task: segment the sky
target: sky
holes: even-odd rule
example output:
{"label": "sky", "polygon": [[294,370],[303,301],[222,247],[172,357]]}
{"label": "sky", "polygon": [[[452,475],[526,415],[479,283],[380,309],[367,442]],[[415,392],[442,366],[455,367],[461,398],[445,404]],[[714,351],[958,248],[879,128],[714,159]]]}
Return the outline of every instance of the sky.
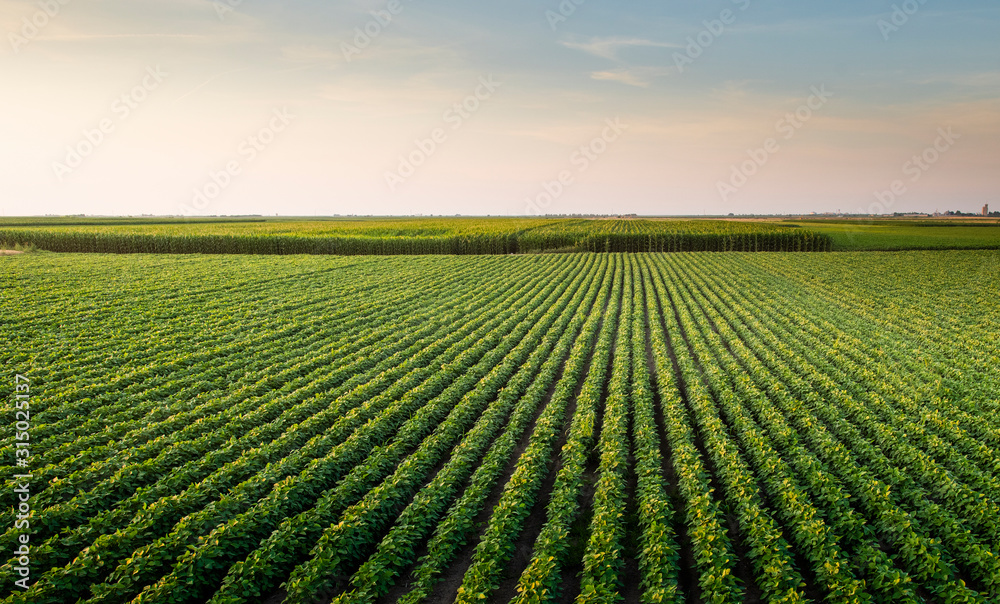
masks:
{"label": "sky", "polygon": [[312,215],[755,214],[843,212],[978,211],[987,202],[1000,209],[1000,9],[996,0],[800,0],[542,1],[376,0],[0,0],[0,214]]}

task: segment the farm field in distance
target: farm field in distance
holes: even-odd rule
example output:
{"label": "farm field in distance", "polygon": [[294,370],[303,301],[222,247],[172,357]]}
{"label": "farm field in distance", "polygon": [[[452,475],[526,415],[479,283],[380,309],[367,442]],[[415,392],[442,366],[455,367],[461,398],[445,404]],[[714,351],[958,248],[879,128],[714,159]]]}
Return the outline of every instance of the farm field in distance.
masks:
{"label": "farm field in distance", "polygon": [[929,249],[1000,249],[1000,218],[930,219],[871,218],[798,220],[790,218],[734,219],[672,218],[616,218],[362,217],[295,218],[291,217],[128,218],[67,217],[0,218],[0,247],[27,246],[58,252],[382,255],[411,254],[496,254],[554,252],[792,251],[883,251]]}
{"label": "farm field in distance", "polygon": [[[5,415],[14,421],[14,374],[30,377],[31,587],[19,588],[15,493],[5,488],[0,524],[0,601],[7,603],[475,603],[999,602],[1000,593],[1000,250],[817,253],[578,253],[506,255],[322,256],[28,253],[0,258]],[[739,227],[715,242],[783,232]],[[15,432],[6,430],[0,442],[5,460],[15,460]],[[607,221],[631,238],[634,225]]]}
{"label": "farm field in distance", "polygon": [[434,218],[410,217],[297,219],[279,218],[160,219],[140,218],[65,218],[0,219],[0,246],[29,246],[56,252],[367,255],[480,254],[503,254],[555,252],[783,251],[827,251],[833,240],[794,224],[778,224],[708,220],[676,220],[553,218]]}
{"label": "farm field in distance", "polygon": [[[832,238],[832,249],[838,251],[877,251],[931,249],[1000,249],[1000,219],[994,218],[956,219],[890,219],[869,220],[817,220],[793,221],[789,223]],[[781,221],[774,224],[786,224]]]}

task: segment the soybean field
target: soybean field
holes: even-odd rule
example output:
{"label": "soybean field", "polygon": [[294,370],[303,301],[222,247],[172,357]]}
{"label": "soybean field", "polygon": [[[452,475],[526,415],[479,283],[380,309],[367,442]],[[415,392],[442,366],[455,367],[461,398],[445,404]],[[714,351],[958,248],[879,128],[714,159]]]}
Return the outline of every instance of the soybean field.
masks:
{"label": "soybean field", "polygon": [[996,251],[919,251],[891,253],[585,253],[471,256],[331,256],[27,254],[0,258],[5,415],[14,426],[15,374],[30,380],[30,458],[15,468],[19,440],[11,428],[1,434],[7,485],[30,473],[30,526],[17,528],[19,497],[7,487],[0,513],[0,602],[29,604],[274,603],[735,603],[746,602],[915,603],[1000,602],[1000,254]]}

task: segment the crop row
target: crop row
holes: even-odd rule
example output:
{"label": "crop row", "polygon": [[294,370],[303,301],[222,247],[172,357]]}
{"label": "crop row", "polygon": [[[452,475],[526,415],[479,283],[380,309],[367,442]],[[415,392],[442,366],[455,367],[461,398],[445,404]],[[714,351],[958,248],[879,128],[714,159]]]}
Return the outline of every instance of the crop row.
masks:
{"label": "crop row", "polygon": [[[951,274],[944,265],[987,266],[992,253],[912,254],[876,260],[856,255],[621,253],[620,249],[675,250],[673,236],[716,237],[724,250],[786,235],[736,224],[730,233],[696,225],[684,234],[641,221],[567,222],[519,224],[515,236],[588,241],[610,253],[467,258],[358,259],[27,255],[15,270],[19,284],[0,330],[17,347],[4,358],[33,376],[31,589],[15,588],[21,557],[10,557],[22,539],[13,505],[0,509],[2,603],[245,603],[275,600],[348,604],[508,601],[523,604],[574,600],[580,604],[712,602],[986,603],[1000,600],[1000,410],[989,362],[998,355],[999,308],[980,304],[1000,294],[1000,286]],[[924,286],[909,263],[924,263],[941,281]],[[109,338],[84,333],[99,321],[119,321]],[[122,275],[101,285],[93,277],[111,267]],[[1,452],[12,456],[14,442],[5,434]]]}

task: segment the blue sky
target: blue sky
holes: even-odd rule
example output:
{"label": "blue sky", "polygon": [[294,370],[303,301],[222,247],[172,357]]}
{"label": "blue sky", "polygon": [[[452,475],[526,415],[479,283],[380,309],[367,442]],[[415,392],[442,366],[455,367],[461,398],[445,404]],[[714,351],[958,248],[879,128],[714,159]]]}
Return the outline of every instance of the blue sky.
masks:
{"label": "blue sky", "polygon": [[4,87],[0,147],[4,190],[0,212],[15,214],[428,214],[625,213],[651,214],[975,210],[1000,201],[1000,4],[978,1],[841,2],[738,0],[609,3],[601,0],[491,3],[423,0],[324,2],[266,2],[262,0],[42,0],[0,0],[0,79]]}

